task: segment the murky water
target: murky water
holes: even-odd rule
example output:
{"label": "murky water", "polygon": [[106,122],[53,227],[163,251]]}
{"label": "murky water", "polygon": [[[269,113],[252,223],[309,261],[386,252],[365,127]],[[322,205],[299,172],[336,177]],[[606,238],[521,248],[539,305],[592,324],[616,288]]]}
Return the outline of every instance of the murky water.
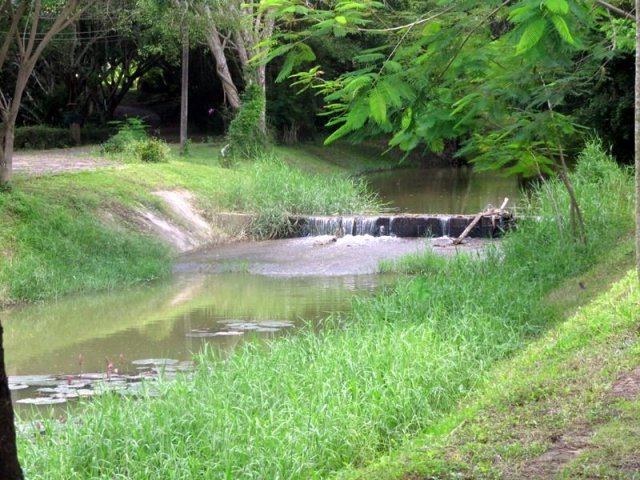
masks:
{"label": "murky water", "polygon": [[[92,374],[106,376],[109,363],[120,373],[133,374],[138,370],[135,361],[150,358],[189,359],[207,342],[223,350],[231,349],[246,337],[282,335],[303,321],[318,321],[330,313],[349,309],[353,295],[371,291],[382,279],[373,275],[293,278],[274,278],[246,273],[204,274],[179,274],[171,280],[121,291],[65,298],[58,301],[20,308],[4,314],[2,319],[5,330],[4,344],[9,377],[14,377],[14,383],[32,383],[15,376],[36,375],[57,375],[63,379],[69,375]],[[13,391],[16,400],[38,396],[37,387],[43,386],[36,383],[34,388]]]}
{"label": "murky water", "polygon": [[[14,400],[22,401],[48,395],[74,399],[76,391],[90,395],[95,386],[91,382],[108,380],[115,386],[168,366],[179,370],[206,342],[223,351],[231,350],[246,338],[269,337],[294,331],[301,322],[316,322],[334,312],[349,311],[354,295],[366,294],[392,279],[375,274],[378,262],[428,248],[428,240],[389,237],[346,237],[339,239],[320,237],[226,245],[186,255],[177,260],[173,279],[119,291],[68,297],[61,300],[23,307],[0,313],[5,331],[6,364],[14,389]],[[388,173],[372,176],[372,185],[399,210],[417,213],[476,213],[489,203],[498,204],[505,195],[517,199],[517,186],[513,180],[472,175],[467,171],[448,171],[436,169]],[[436,240],[430,242],[434,251],[449,254],[457,252],[449,243]],[[471,240],[466,248],[479,249],[480,242]]]}
{"label": "murky water", "polygon": [[499,173],[489,172],[478,173],[467,167],[456,168],[430,167],[428,168],[410,169],[378,173],[368,176],[367,180],[373,191],[378,192],[381,199],[397,212],[408,213],[474,214],[484,209],[490,204],[496,207],[500,205],[505,197],[509,197],[509,206],[516,205],[521,195],[516,177],[506,177]]}

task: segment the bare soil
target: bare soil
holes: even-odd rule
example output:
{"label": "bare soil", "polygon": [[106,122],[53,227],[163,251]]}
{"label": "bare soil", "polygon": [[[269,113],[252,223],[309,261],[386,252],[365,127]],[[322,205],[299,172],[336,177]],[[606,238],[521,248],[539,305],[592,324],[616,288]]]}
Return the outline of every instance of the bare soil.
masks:
{"label": "bare soil", "polygon": [[[552,446],[543,454],[524,465],[515,475],[509,476],[510,479],[544,479],[553,478],[568,464],[579,454],[590,446],[595,425],[588,425],[582,422],[578,422],[567,429],[554,441]],[[613,401],[617,399],[632,400],[638,399],[640,395],[640,365],[634,369],[620,376],[607,394],[608,400]],[[637,466],[634,461],[629,470],[634,470]]]}
{"label": "bare soil", "polygon": [[19,151],[14,154],[13,161],[13,166],[14,172],[24,174],[38,176],[43,175],[58,174],[81,171],[89,171],[101,168],[119,166],[118,162],[101,159],[93,154],[90,147],[71,147],[73,148],[58,149],[39,151]]}

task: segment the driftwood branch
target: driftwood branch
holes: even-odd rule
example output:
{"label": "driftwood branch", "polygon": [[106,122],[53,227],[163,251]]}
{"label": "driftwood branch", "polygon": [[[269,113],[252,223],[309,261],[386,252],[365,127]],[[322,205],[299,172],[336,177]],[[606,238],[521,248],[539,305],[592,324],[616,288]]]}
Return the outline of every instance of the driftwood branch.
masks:
{"label": "driftwood branch", "polygon": [[596,0],[596,3],[612,13],[613,14],[618,16],[624,18],[635,21],[635,16],[630,13],[605,1],[601,0]]}
{"label": "driftwood branch", "polygon": [[452,241],[452,245],[457,245],[461,244],[466,237],[467,237],[474,227],[478,224],[482,217],[489,216],[493,218],[497,215],[501,216],[507,204],[509,199],[505,198],[502,204],[499,209],[492,208],[482,211],[476,215],[469,225],[465,229],[461,234],[461,235]]}

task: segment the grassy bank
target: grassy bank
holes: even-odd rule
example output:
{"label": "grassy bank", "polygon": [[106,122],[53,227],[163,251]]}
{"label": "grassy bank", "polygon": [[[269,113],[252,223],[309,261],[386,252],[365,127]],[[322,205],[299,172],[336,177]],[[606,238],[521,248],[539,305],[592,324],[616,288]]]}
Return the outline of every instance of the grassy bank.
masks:
{"label": "grassy bank", "polygon": [[[174,155],[169,163],[150,164],[128,163],[100,171],[40,177],[16,177],[12,190],[0,192],[0,304],[51,298],[71,292],[118,287],[163,276],[170,269],[171,251],[140,224],[140,212],[147,211],[170,214],[160,198],[151,192],[161,190],[187,190],[195,195],[197,207],[207,212],[231,211],[255,214],[257,219],[251,233],[256,236],[270,236],[283,226],[282,218],[295,213],[322,214],[368,211],[375,208],[375,201],[361,183],[348,179],[349,168],[333,167],[321,173],[305,171],[271,154],[231,169],[220,167],[214,146],[196,145],[185,158]],[[295,156],[297,152],[281,149],[279,154]]]}
{"label": "grassy bank", "polygon": [[[551,221],[522,222],[519,231],[505,239],[501,249],[476,258],[461,256],[447,262],[430,255],[406,261],[400,268],[415,274],[374,299],[357,302],[351,317],[330,319],[326,329],[277,340],[267,347],[249,343],[223,362],[212,351],[204,354],[194,378],[164,386],[160,396],[137,400],[106,397],[89,404],[87,417],[35,438],[22,438],[20,447],[28,478],[325,478],[349,466],[365,465],[406,440],[442,422],[460,402],[484,386],[491,367],[506,359],[563,319],[564,308],[543,301],[564,280],[584,272],[610,252],[620,235],[632,229],[632,183],[628,174],[621,171],[593,144],[585,152],[574,177],[592,239],[588,247],[576,247],[566,230]],[[566,212],[567,202],[561,187],[552,181],[539,191],[530,213],[552,219],[557,217],[554,206]]]}
{"label": "grassy bank", "polygon": [[[491,372],[481,389],[455,411],[414,439],[406,443],[366,468],[344,470],[336,477],[342,480],[443,479],[557,478],[562,479],[604,478],[613,479],[637,479],[640,454],[640,373],[638,361],[640,350],[638,331],[640,293],[635,272],[632,268],[625,277],[591,303],[577,311],[568,321],[550,331],[512,360],[506,361]],[[633,244],[631,240],[616,251],[609,266],[624,269],[625,263],[633,263]],[[580,278],[585,282],[612,279],[624,272],[596,269]]]}

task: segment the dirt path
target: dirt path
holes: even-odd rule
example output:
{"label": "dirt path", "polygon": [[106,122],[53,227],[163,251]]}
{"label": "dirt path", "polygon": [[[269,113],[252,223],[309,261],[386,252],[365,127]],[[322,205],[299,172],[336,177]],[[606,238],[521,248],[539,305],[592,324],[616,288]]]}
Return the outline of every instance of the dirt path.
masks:
{"label": "dirt path", "polygon": [[73,147],[73,148],[33,151],[19,151],[14,154],[13,163],[14,172],[17,173],[37,176],[82,171],[89,171],[107,167],[118,166],[118,162],[101,159],[92,154],[91,147]]}
{"label": "dirt path", "polygon": [[[562,470],[566,466],[580,454],[592,448],[598,448],[592,444],[593,435],[600,424],[596,422],[593,426],[584,421],[577,421],[567,429],[556,439],[551,447],[543,454],[524,465],[516,475],[506,477],[515,480],[544,480],[556,477]],[[611,403],[617,399],[634,400],[640,398],[640,365],[619,377],[609,392],[604,405],[613,408]],[[629,470],[640,473],[640,461],[630,466]],[[620,478],[639,478],[631,475],[626,476],[626,472],[620,471]]]}

